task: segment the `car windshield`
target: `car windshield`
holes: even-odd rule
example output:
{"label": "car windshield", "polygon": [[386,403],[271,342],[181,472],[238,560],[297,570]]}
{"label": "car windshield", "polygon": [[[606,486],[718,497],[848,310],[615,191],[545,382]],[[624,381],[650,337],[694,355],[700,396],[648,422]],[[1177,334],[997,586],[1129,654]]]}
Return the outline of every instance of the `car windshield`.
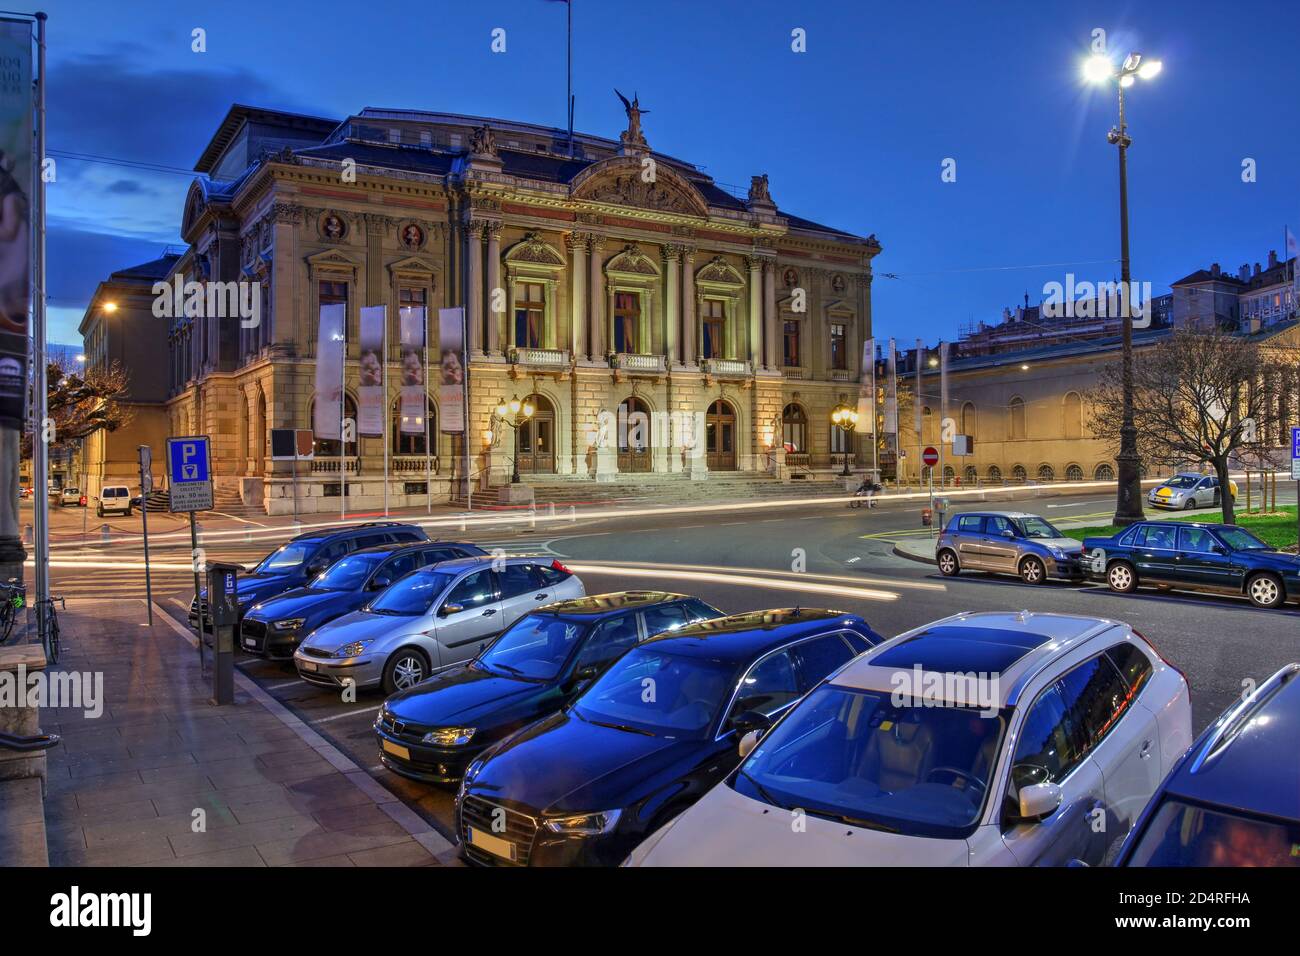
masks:
{"label": "car windshield", "polygon": [[763,740],[733,778],[731,785],[741,793],[785,809],[802,808],[806,813],[854,825],[920,836],[957,839],[969,833],[980,819],[1005,722],[1003,714],[987,717],[978,710],[945,706],[895,706],[889,693],[822,685],[802,703]]}
{"label": "car windshield", "polygon": [[1300,824],[1263,820],[1240,815],[1225,808],[1214,810],[1168,799],[1160,806],[1143,833],[1128,863],[1132,866],[1173,867],[1300,867]]}
{"label": "car windshield", "polygon": [[582,639],[590,628],[589,623],[571,620],[549,614],[530,614],[521,619],[503,633],[499,639],[475,661],[476,666],[525,679],[543,681],[555,678],[560,672],[573,649]]}
{"label": "car windshield", "polygon": [[574,710],[580,718],[588,721],[670,738],[700,738],[707,735],[721,709],[728,703],[736,685],[735,667],[723,662],[697,657],[676,656],[645,647],[633,649],[620,659],[574,703]]}
{"label": "car windshield", "polygon": [[1239,528],[1218,529],[1217,534],[1226,546],[1233,550],[1273,550],[1267,544],[1247,531]]}
{"label": "car windshield", "polygon": [[1178,489],[1191,488],[1200,482],[1200,476],[1182,475],[1178,475],[1171,478],[1164,483],[1166,487]]}
{"label": "car windshield", "polygon": [[397,616],[420,616],[426,614],[435,602],[455,579],[456,575],[433,571],[425,571],[404,577],[381,593],[367,608],[369,612]]}
{"label": "car windshield", "polygon": [[381,553],[374,554],[355,554],[344,558],[319,575],[311,582],[310,587],[318,590],[337,591],[354,591],[361,588],[372,571],[386,555]]}
{"label": "car windshield", "polygon": [[316,542],[289,542],[267,556],[255,569],[254,573],[265,574],[280,574],[287,573],[301,566],[307,559],[314,549]]}
{"label": "car windshield", "polygon": [[1022,535],[1027,538],[1038,538],[1049,539],[1065,537],[1061,532],[1043,518],[1034,516],[1017,519]]}
{"label": "car windshield", "polygon": [[68,487],[63,490],[64,495],[75,495],[79,494],[79,489],[75,487]]}

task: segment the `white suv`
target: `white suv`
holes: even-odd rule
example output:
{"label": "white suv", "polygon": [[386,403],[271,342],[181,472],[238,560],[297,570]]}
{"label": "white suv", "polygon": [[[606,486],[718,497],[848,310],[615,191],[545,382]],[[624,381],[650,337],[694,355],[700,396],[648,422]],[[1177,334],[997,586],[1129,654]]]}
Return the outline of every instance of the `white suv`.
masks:
{"label": "white suv", "polygon": [[129,517],[133,514],[130,489],[126,486],[103,486],[97,499],[96,512],[98,517],[103,517],[107,514],[120,513]]}
{"label": "white suv", "polygon": [[1140,635],[1121,622],[1069,615],[997,612],[959,615],[915,629],[862,654],[806,696],[754,747],[737,771],[632,852],[628,865],[1057,865],[1105,862],[1120,844],[1162,779],[1191,743],[1191,713],[1187,681]]}

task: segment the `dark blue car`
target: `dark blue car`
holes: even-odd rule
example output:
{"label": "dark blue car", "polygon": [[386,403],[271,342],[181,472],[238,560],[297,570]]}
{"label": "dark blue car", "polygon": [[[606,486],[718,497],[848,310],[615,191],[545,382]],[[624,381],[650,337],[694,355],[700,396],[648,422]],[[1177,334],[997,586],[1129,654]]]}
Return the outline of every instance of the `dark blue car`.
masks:
{"label": "dark blue car", "polygon": [[1235,866],[1300,867],[1300,760],[1296,760],[1296,741],[1300,736],[1300,663],[1287,665],[1252,693],[1231,707],[1203,734],[1174,767],[1146,807],[1117,857],[1118,866],[1183,867]]}
{"label": "dark blue car", "polygon": [[1300,598],[1300,557],[1273,549],[1246,530],[1232,525],[1183,522],[1147,521],[1135,523],[1112,537],[1084,539],[1084,562],[1093,578],[1103,578],[1114,591],[1128,593],[1143,585],[1246,595],[1259,608],[1276,608]]}
{"label": "dark blue car", "polygon": [[504,739],[468,768],[457,804],[462,852],[469,862],[492,865],[617,865],[641,842],[733,771],[743,756],[745,735],[762,732],[829,674],[883,639],[859,616],[831,610],[783,609],[749,612],[703,622],[647,640],[634,647],[568,706]]}
{"label": "dark blue car", "polygon": [[459,558],[487,555],[485,551],[472,544],[457,542],[421,542],[380,545],[353,552],[338,561],[307,584],[252,605],[242,619],[239,645],[247,653],[272,659],[291,659],[295,650],[307,635],[325,623],[358,609],[398,579],[420,568]]}
{"label": "dark blue car", "polygon": [[[254,604],[295,588],[302,587],[348,553],[378,545],[429,540],[427,534],[418,526],[393,522],[375,522],[344,527],[328,528],[305,532],[291,539],[269,554],[250,573],[239,575],[237,583],[237,599],[240,617]],[[188,618],[191,625],[198,629],[200,603],[205,617],[205,632],[211,633],[211,621],[206,618],[207,593],[205,587],[191,603]]]}

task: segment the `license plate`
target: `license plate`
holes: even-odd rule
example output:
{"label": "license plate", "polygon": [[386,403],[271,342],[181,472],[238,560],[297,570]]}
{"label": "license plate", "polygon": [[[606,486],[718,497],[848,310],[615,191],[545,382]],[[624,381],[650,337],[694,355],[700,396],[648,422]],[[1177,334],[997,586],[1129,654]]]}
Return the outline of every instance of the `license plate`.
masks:
{"label": "license plate", "polygon": [[251,638],[244,638],[243,641],[244,646],[248,648],[256,648],[256,641]]}
{"label": "license plate", "polygon": [[497,856],[515,862],[517,849],[514,843],[474,828],[468,828],[468,835],[470,844],[483,849]]}
{"label": "license plate", "polygon": [[381,737],[381,748],[385,751],[404,760],[410,760],[410,750],[406,747],[398,744]]}
{"label": "license plate", "polygon": [[298,664],[302,670],[309,672],[315,672],[318,670],[318,666],[315,662],[307,661],[302,661]]}

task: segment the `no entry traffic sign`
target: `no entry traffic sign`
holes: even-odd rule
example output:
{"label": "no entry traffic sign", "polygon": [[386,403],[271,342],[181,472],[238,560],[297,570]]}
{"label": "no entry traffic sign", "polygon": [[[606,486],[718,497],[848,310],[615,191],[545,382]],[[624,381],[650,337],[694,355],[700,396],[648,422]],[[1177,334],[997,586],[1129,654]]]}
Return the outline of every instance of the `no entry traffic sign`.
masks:
{"label": "no entry traffic sign", "polygon": [[931,467],[937,464],[939,460],[939,454],[936,448],[929,446],[924,449],[922,456],[922,460],[925,465]]}

